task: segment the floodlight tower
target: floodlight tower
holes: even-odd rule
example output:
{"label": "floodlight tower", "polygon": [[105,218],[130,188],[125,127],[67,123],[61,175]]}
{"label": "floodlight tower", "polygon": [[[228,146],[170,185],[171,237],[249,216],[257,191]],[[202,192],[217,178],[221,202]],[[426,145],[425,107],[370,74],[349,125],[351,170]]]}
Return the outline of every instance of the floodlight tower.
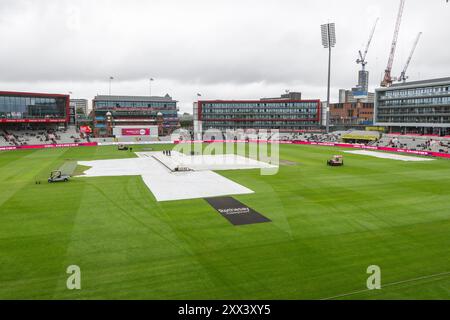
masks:
{"label": "floodlight tower", "polygon": [[336,42],[335,27],[335,23],[330,23],[321,25],[322,42],[323,48],[328,48],[329,52],[328,65],[328,74],[327,93],[326,116],[326,132],[329,133],[329,113],[330,91],[330,84],[331,62],[331,48],[335,46]]}

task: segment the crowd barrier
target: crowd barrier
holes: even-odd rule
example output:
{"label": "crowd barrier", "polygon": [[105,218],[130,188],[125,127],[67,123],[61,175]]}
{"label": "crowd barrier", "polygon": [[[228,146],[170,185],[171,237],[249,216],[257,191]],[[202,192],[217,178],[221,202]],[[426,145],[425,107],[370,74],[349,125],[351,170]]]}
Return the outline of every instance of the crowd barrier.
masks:
{"label": "crowd barrier", "polygon": [[[428,156],[437,157],[450,159],[450,154],[437,152],[413,150],[401,148],[383,147],[373,146],[369,146],[361,144],[338,143],[330,142],[315,142],[295,140],[293,141],[277,141],[257,140],[206,140],[202,142],[207,143],[244,143],[248,142],[255,143],[274,143],[285,144],[308,145],[312,145],[333,147],[350,148],[362,149],[400,153],[415,154],[413,155]],[[198,143],[203,141],[175,141],[175,143]]]}
{"label": "crowd barrier", "polygon": [[437,152],[413,150],[401,148],[386,147],[370,146],[358,144],[338,143],[326,143],[299,141],[294,141],[291,143],[295,144],[316,145],[328,146],[348,148],[352,148],[363,149],[383,151],[400,153],[404,153],[417,155],[424,156],[431,156],[435,157],[450,158],[450,154]]}
{"label": "crowd barrier", "polygon": [[0,147],[0,151],[16,150],[33,149],[55,148],[75,147],[90,146],[95,146],[99,145],[95,142],[88,142],[84,143],[73,143],[53,144],[32,145],[11,146],[6,146]]}
{"label": "crowd barrier", "polygon": [[175,141],[140,141],[138,142],[97,142],[75,143],[53,144],[32,145],[10,146],[0,146],[0,151],[16,150],[31,149],[56,148],[73,147],[77,147],[100,146],[114,146],[122,144],[125,145],[146,145],[169,144],[173,144]]}
{"label": "crowd barrier", "polygon": [[328,142],[315,142],[295,140],[293,141],[279,141],[255,140],[249,139],[251,140],[204,140],[206,141],[198,140],[186,140],[142,142],[123,142],[125,143],[113,142],[98,143],[96,142],[76,143],[54,144],[33,145],[13,146],[8,146],[0,147],[0,151],[31,149],[56,148],[73,147],[96,146],[118,145],[119,144],[137,145],[166,144],[195,143],[249,143],[247,142],[256,143],[274,143],[285,144],[308,145],[312,145],[332,147],[351,148],[372,150],[412,154],[422,156],[430,156],[450,159],[450,154],[437,152],[413,150],[401,148],[370,146],[359,144],[340,143]]}
{"label": "crowd barrier", "polygon": [[138,141],[136,142],[132,141],[130,142],[98,142],[98,145],[101,146],[108,146],[127,145],[149,145],[168,144],[172,144],[175,142],[171,141]]}

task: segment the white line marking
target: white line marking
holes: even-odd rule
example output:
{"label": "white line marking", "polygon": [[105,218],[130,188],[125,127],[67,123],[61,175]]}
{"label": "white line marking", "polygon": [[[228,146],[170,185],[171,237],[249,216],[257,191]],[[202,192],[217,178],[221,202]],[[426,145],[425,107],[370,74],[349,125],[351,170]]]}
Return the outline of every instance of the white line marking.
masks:
{"label": "white line marking", "polygon": [[[404,283],[427,279],[435,277],[450,275],[450,272],[443,272],[445,273],[434,274],[411,279],[399,281],[382,285],[382,288]],[[334,296],[320,299],[321,300],[331,300],[337,298],[348,296],[352,295],[369,291],[377,291],[379,292],[380,290],[363,289],[365,290],[361,290],[347,293]]]}

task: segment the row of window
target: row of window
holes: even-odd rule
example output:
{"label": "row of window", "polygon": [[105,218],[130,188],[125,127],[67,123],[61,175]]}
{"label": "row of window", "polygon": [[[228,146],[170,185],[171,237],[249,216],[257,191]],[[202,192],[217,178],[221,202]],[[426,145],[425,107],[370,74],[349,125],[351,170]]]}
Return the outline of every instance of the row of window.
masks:
{"label": "row of window", "polygon": [[31,97],[27,97],[7,96],[0,96],[0,108],[6,106],[21,107],[25,107],[38,104],[38,105],[57,104],[61,104],[65,105],[65,101],[67,101],[63,98],[53,98]]}
{"label": "row of window", "polygon": [[66,115],[65,110],[60,110],[45,106],[38,107],[36,106],[32,108],[25,112],[21,112],[11,111],[13,112],[5,111],[0,111],[0,118],[5,119],[34,119],[57,118],[65,118]]}
{"label": "row of window", "polygon": [[251,108],[249,109],[266,107],[271,108],[290,107],[301,107],[310,108],[319,106],[317,102],[281,102],[259,103],[235,103],[232,102],[228,103],[202,103],[202,108],[212,108],[216,109],[223,108]]}
{"label": "row of window", "polygon": [[387,108],[379,109],[378,112],[379,115],[390,114],[402,114],[406,115],[423,114],[450,114],[450,107],[427,107],[425,108]]}
{"label": "row of window", "polygon": [[66,99],[62,98],[50,98],[28,97],[0,96],[0,118],[15,119],[38,118],[46,118],[53,117],[64,118],[66,113]]}
{"label": "row of window", "polygon": [[298,108],[294,109],[290,108],[291,109],[255,109],[247,108],[243,109],[239,108],[233,109],[204,109],[202,114],[247,114],[276,113],[289,114],[308,113],[317,112],[317,107],[313,107],[309,108]]}
{"label": "row of window", "polygon": [[416,116],[377,116],[377,122],[398,123],[450,123],[450,117],[446,116],[424,116],[420,117]]}
{"label": "row of window", "polygon": [[[156,117],[158,112],[161,112],[163,115],[163,117],[170,116],[176,117],[177,116],[177,112],[173,110],[162,110],[160,111],[113,111],[111,112],[113,117],[121,116],[125,116],[146,117]],[[96,115],[104,115],[108,112],[105,110],[101,111],[97,110]]]}
{"label": "row of window", "polygon": [[290,115],[281,114],[275,115],[266,115],[262,116],[258,115],[242,115],[238,116],[234,115],[222,115],[210,114],[204,115],[202,116],[202,120],[206,121],[209,119],[227,120],[228,119],[250,119],[248,120],[257,119],[293,119],[291,120],[300,119],[312,119],[317,118],[317,114],[315,113],[316,114],[310,113],[312,114]]}
{"label": "row of window", "polygon": [[344,105],[346,108],[355,109],[359,109],[363,108],[364,109],[373,109],[374,105],[373,103],[361,103],[363,104],[351,103],[350,105],[346,103],[340,103],[336,104],[330,104],[330,109],[344,109]]}
{"label": "row of window", "polygon": [[390,90],[381,95],[384,96],[388,98],[395,97],[416,96],[426,95],[437,94],[444,94],[450,92],[450,88],[449,84],[444,86],[424,87],[408,89]]}
{"label": "row of window", "polygon": [[140,101],[135,102],[123,101],[95,101],[94,103],[96,108],[112,108],[116,107],[133,108],[150,108],[154,107],[159,108],[176,108],[176,102],[150,102],[146,101],[138,102]]}
{"label": "row of window", "polygon": [[336,118],[331,118],[330,121],[331,124],[337,124],[356,125],[368,125],[373,124],[373,123],[372,119],[356,119],[346,118],[342,119]]}
{"label": "row of window", "polygon": [[203,121],[203,127],[212,127],[210,126],[217,127],[230,126],[234,128],[236,127],[240,127],[244,126],[249,127],[262,126],[266,127],[283,126],[289,126],[302,127],[305,125],[315,125],[319,123],[316,121],[303,121],[301,122],[291,121],[241,121],[237,122],[231,121]]}
{"label": "row of window", "polygon": [[381,101],[379,102],[378,106],[393,106],[414,105],[427,105],[450,104],[450,97],[435,97],[431,98],[420,98],[404,99],[400,99]]}

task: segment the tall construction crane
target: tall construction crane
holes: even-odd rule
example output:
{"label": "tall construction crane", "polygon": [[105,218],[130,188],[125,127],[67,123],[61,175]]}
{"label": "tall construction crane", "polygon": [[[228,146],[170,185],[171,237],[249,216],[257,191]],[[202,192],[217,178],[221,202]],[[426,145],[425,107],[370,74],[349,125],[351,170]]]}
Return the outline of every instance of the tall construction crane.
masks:
{"label": "tall construction crane", "polygon": [[400,83],[401,81],[405,82],[408,77],[406,76],[406,72],[408,68],[415,50],[420,38],[422,34],[422,32],[419,32],[416,38],[412,48],[409,56],[403,70],[402,69],[401,75],[397,79]]}
{"label": "tall construction crane", "polygon": [[405,3],[405,0],[400,0],[400,5],[397,17],[392,44],[391,43],[391,48],[389,57],[387,67],[385,71],[384,77],[380,85],[383,87],[388,87],[392,84],[393,80],[391,76],[392,67],[394,59],[396,48],[398,37],[401,21]]}
{"label": "tall construction crane", "polygon": [[361,64],[362,65],[362,69],[364,72],[365,68],[366,64],[367,64],[366,57],[367,54],[373,37],[379,18],[377,18],[373,27],[371,31],[369,39],[365,49],[364,54],[359,49],[359,57],[356,61],[357,64]]}

